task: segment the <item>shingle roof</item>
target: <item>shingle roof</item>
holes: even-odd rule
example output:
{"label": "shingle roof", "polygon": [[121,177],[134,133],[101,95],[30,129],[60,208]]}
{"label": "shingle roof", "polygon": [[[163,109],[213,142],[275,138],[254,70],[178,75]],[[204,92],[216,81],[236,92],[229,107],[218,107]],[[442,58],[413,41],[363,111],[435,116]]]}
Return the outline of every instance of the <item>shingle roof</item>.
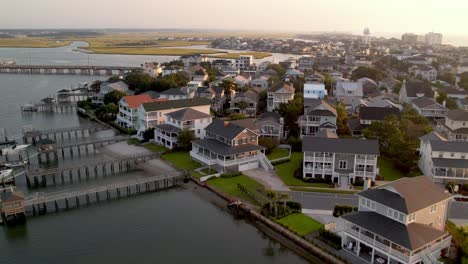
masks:
{"label": "shingle roof", "polygon": [[205,130],[207,131],[231,140],[233,139],[243,131],[247,128],[242,126],[228,121],[224,121],[219,119],[214,119],[211,124],[206,127]]}
{"label": "shingle roof", "polygon": [[362,227],[376,234],[410,250],[414,250],[422,247],[446,235],[446,232],[433,228],[427,225],[416,223],[411,223],[407,225],[398,222],[374,212],[355,212],[342,216],[343,219]]}
{"label": "shingle roof", "polygon": [[189,107],[201,106],[206,105],[210,106],[211,105],[211,101],[209,99],[205,98],[193,98],[189,99],[173,100],[168,101],[158,102],[143,103],[142,105],[146,112],[163,110],[166,109],[173,109]]}
{"label": "shingle roof", "polygon": [[458,152],[467,153],[468,151],[468,142],[464,142],[446,141],[430,141],[431,147],[433,151],[441,151],[454,152]]}
{"label": "shingle roof", "polygon": [[428,83],[420,81],[409,81],[404,83],[406,90],[407,96],[410,97],[417,97],[417,94],[424,94],[425,97],[432,98],[432,92],[431,85]]}
{"label": "shingle roof", "polygon": [[182,121],[186,121],[199,119],[211,117],[211,115],[195,110],[191,108],[186,108],[166,114],[168,116],[169,116],[174,119]]}
{"label": "shingle roof", "polygon": [[[319,108],[321,106],[328,110],[321,110],[323,111],[328,111],[332,114],[325,114],[327,115],[332,116],[337,116],[337,113],[335,108],[331,105],[325,101],[320,99],[314,99],[306,98],[308,99],[304,99],[304,108],[307,109],[311,109],[306,111],[308,111],[308,113],[314,114],[319,114],[319,112],[311,112],[314,110],[319,110],[321,109],[316,109]],[[322,113],[320,114],[324,114],[326,113]]]}
{"label": "shingle roof", "polygon": [[434,131],[431,132],[419,138],[422,140],[425,141],[446,141],[446,139],[438,133]]}
{"label": "shingle roof", "polygon": [[196,140],[192,141],[192,142],[220,155],[224,156],[237,154],[247,152],[258,150],[262,150],[265,148],[263,147],[258,145],[250,144],[245,144],[233,147],[212,139],[198,139],[200,140]]}
{"label": "shingle roof", "polygon": [[185,91],[180,88],[172,88],[167,90],[166,90],[160,93],[160,94],[169,95],[187,95],[186,91]]}
{"label": "shingle roof", "polygon": [[369,120],[377,120],[381,121],[385,119],[385,117],[392,115],[394,115],[399,118],[400,117],[400,113],[399,109],[392,107],[361,107],[359,111],[359,117],[360,119]]}
{"label": "shingle roof", "polygon": [[458,109],[454,109],[447,112],[446,117],[452,120],[461,121],[468,121],[468,112],[463,110]]}
{"label": "shingle roof", "polygon": [[177,133],[181,131],[181,129],[170,124],[158,124],[160,125],[156,125],[155,128],[171,133]]}
{"label": "shingle roof", "polygon": [[308,136],[303,137],[302,149],[304,151],[314,151],[323,152],[342,153],[359,154],[380,155],[378,140],[347,139],[341,138],[338,139],[320,138]]}
{"label": "shingle roof", "polygon": [[262,114],[258,117],[258,118],[256,122],[259,123],[265,121],[270,121],[276,123],[280,123],[281,116],[279,113],[273,112],[266,112]]}
{"label": "shingle roof", "polygon": [[450,198],[451,196],[441,187],[431,182],[427,176],[419,176],[418,177],[406,178],[402,178],[396,181],[371,189],[363,191],[357,194],[358,195],[382,204],[406,214],[410,214]]}
{"label": "shingle roof", "polygon": [[[434,105],[439,105],[434,99],[425,97],[420,97],[411,101],[412,103],[420,108],[425,108]],[[440,106],[442,106],[441,104]]]}
{"label": "shingle roof", "polygon": [[468,168],[468,159],[457,159],[433,158],[432,160],[435,167],[458,168]]}

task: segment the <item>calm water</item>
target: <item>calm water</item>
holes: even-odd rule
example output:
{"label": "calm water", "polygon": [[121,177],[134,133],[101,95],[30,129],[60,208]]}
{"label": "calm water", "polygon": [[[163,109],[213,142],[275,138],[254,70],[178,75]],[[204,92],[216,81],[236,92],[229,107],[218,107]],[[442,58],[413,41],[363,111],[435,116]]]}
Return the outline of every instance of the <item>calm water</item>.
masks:
{"label": "calm water", "polygon": [[[128,263],[132,262],[145,263],[307,263],[305,260],[266,237],[252,225],[235,219],[229,214],[210,202],[210,196],[200,190],[196,191],[189,187],[110,202],[61,213],[29,218],[24,226],[8,227],[0,225],[0,264],[35,263],[39,264],[70,263]],[[58,90],[86,81],[90,82],[97,77],[40,75],[20,75],[0,74],[0,127],[6,127],[11,135],[18,134],[24,125],[33,125],[38,128],[50,128],[75,126],[89,122],[72,114],[48,114],[44,113],[22,114],[19,105],[53,94]],[[34,49],[30,49],[33,63],[83,63],[88,59],[86,54],[74,52],[69,47],[56,49],[41,49],[42,53]],[[114,65],[127,64],[138,65],[142,60],[141,56],[92,55],[95,64],[110,64]],[[23,49],[0,49],[0,57],[14,58],[23,63],[17,55],[22,55],[25,61],[28,56]],[[19,187],[24,188],[24,179],[18,179]]]}

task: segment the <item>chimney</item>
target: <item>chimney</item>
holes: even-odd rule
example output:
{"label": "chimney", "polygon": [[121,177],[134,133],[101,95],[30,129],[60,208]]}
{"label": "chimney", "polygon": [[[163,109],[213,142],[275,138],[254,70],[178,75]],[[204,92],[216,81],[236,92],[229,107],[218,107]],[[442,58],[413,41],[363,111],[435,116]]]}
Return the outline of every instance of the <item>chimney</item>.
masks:
{"label": "chimney", "polygon": [[224,127],[230,126],[229,125],[229,121],[224,121]]}

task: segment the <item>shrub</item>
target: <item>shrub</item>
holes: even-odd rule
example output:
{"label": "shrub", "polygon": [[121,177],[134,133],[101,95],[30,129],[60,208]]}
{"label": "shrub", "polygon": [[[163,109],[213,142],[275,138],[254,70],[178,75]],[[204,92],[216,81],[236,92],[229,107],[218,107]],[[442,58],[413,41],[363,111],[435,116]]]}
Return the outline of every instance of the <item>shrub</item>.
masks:
{"label": "shrub", "polygon": [[266,154],[270,154],[276,146],[276,144],[272,138],[268,137],[261,137],[259,140],[259,145],[266,148]]}
{"label": "shrub", "polygon": [[222,178],[231,178],[239,176],[243,175],[242,174],[241,172],[234,172],[232,173],[224,173],[219,176]]}
{"label": "shrub", "polygon": [[319,234],[318,238],[327,244],[338,250],[342,249],[341,244],[341,237],[337,235],[336,234],[324,229],[325,228],[322,228],[319,230]]}
{"label": "shrub", "polygon": [[[278,201],[276,203],[277,214],[276,218],[282,218],[291,214],[296,213],[300,213],[302,212],[302,208],[301,204],[297,202],[291,201],[286,202],[286,211],[284,207],[284,202]],[[268,217],[275,217],[275,214],[274,209],[270,214],[270,205],[271,204],[267,203],[263,205],[261,212],[264,215]]]}
{"label": "shrub", "polygon": [[292,151],[299,152],[303,151],[302,150],[302,140],[299,138],[295,138],[297,137],[290,136],[287,141],[290,146],[291,144]]}
{"label": "shrub", "polygon": [[335,205],[333,212],[333,216],[335,217],[339,217],[346,214],[350,213],[354,211],[357,211],[358,209],[357,207],[348,205]]}
{"label": "shrub", "polygon": [[287,158],[283,159],[271,162],[271,164],[275,166],[276,165],[277,165],[289,162],[290,160],[290,158]]}

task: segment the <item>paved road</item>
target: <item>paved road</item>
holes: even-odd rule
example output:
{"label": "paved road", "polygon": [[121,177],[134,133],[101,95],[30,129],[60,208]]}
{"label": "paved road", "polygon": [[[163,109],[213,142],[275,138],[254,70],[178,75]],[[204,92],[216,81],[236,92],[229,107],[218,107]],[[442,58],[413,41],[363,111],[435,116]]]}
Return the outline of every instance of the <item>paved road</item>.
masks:
{"label": "paved road", "polygon": [[303,192],[290,192],[291,196],[293,200],[301,203],[303,208],[308,209],[328,210],[332,210],[336,204],[349,205],[358,205],[358,199],[356,195],[350,194],[337,194],[325,193]]}

